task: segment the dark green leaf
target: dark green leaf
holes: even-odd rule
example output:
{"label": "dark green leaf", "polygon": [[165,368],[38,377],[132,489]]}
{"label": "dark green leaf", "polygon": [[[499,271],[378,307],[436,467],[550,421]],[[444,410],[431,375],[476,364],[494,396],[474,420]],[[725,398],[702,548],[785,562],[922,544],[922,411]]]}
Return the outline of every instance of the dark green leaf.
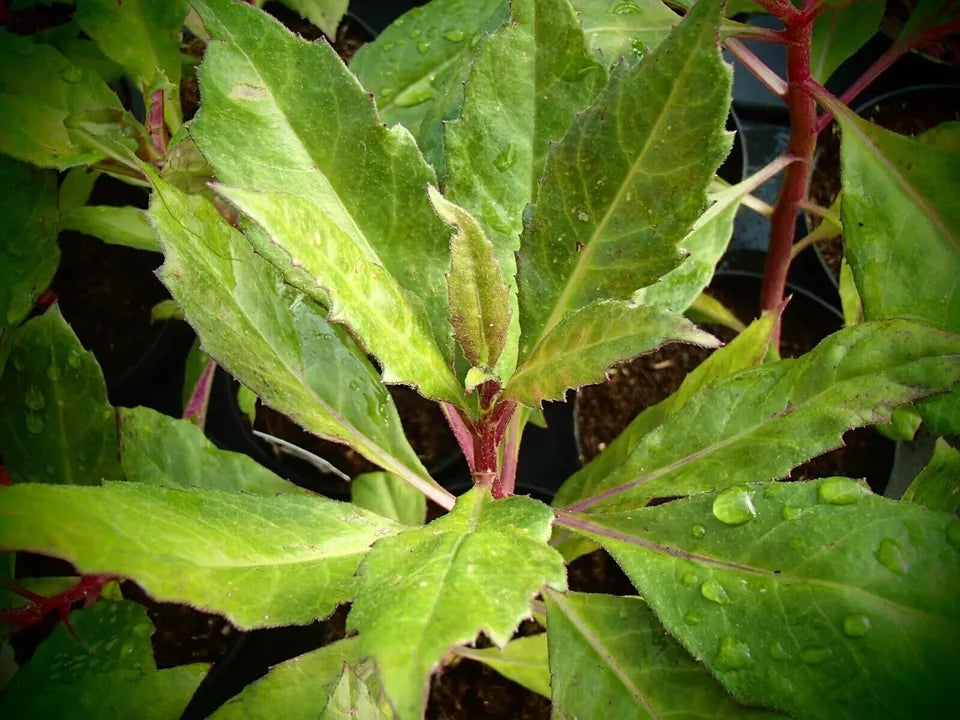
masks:
{"label": "dark green leaf", "polygon": [[935,447],[933,455],[929,463],[916,477],[907,488],[903,495],[903,500],[919,504],[931,510],[947,512],[954,515],[960,508],[960,451],[953,447],[943,438],[938,438]]}
{"label": "dark green leaf", "polygon": [[144,717],[147,711],[152,718],[178,718],[205,674],[207,665],[194,664],[159,670],[153,658],[150,637],[154,630],[144,608],[134,603],[101,600],[92,607],[71,613],[70,620],[79,637],[79,643],[62,624],[41,644],[32,658],[14,677],[0,698],[0,714],[9,720],[67,717],[81,718],[108,717],[121,718]]}
{"label": "dark green leaf", "polygon": [[730,69],[722,60],[717,43],[720,3],[707,0],[696,5],[665,41],[637,67],[617,66],[606,89],[590,109],[579,116],[556,149],[549,155],[535,210],[525,228],[518,260],[521,320],[521,364],[564,316],[599,299],[624,299],[678,265],[681,259],[677,247],[705,206],[707,185],[731,145],[724,128],[730,91]]}
{"label": "dark green leaf", "polygon": [[0,442],[4,462],[15,483],[33,482],[95,485],[104,480],[117,480],[121,476],[118,458],[118,441],[114,408],[109,403],[102,373],[93,355],[84,349],[55,304],[44,315],[34,318],[10,334],[10,357],[0,379]]}
{"label": "dark green leaf", "polygon": [[518,496],[494,501],[487,488],[476,488],[459,497],[453,511],[428,525],[376,543],[359,570],[361,587],[348,618],[348,628],[360,630],[361,652],[374,658],[382,685],[398,718],[408,720],[421,717],[426,701],[429,674],[454,645],[472,641],[481,630],[498,646],[504,647],[521,620],[530,614],[529,600],[545,585],[565,590],[566,578],[561,556],[547,545],[553,516],[548,507],[527,497]]}
{"label": "dark green leaf", "polygon": [[884,16],[885,0],[872,0],[868,2],[851,2],[845,7],[835,10],[828,9],[819,15],[813,24],[811,54],[811,69],[814,80],[824,85],[837,68],[865,44],[877,31]]}
{"label": "dark green leaf", "polygon": [[353,506],[320,497],[288,494],[270,497],[234,492],[168,489],[135,483],[110,483],[102,487],[87,487],[17,484],[0,492],[0,547],[37,552],[67,559],[82,573],[108,573],[132,578],[156,600],[187,603],[208,611],[222,613],[240,628],[301,624],[328,616],[339,603],[351,600],[357,588],[356,567],[375,539],[394,532],[395,523]]}
{"label": "dark green leaf", "polygon": [[626,513],[561,516],[561,523],[588,535],[612,554],[673,636],[709,668],[742,703],[782,708],[796,718],[903,717],[948,717],[954,704],[952,676],[960,658],[960,594],[960,519],[871,495],[866,486],[842,477],[808,482],[742,486]]}

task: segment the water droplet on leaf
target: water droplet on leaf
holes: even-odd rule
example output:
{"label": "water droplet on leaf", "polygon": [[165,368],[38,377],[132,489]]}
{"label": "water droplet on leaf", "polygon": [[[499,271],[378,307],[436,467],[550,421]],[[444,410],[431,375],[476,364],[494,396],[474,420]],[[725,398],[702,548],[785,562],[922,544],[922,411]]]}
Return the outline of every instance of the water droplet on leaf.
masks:
{"label": "water droplet on leaf", "polygon": [[26,429],[32,434],[40,434],[44,428],[44,420],[38,416],[32,413],[25,413],[25,421]]}
{"label": "water droplet on leaf", "polygon": [[60,74],[62,79],[70,83],[76,83],[81,81],[84,77],[84,73],[83,69],[72,65],[63,69]]}
{"label": "water droplet on leaf", "polygon": [[80,352],[76,350],[71,350],[68,354],[67,361],[68,365],[73,368],[77,369],[81,366],[82,362],[82,357]]}
{"label": "water droplet on leaf", "polygon": [[864,487],[852,479],[840,477],[834,477],[822,481],[818,488],[818,502],[835,505],[849,505],[858,502],[866,491]]}
{"label": "water droplet on leaf", "polygon": [[755,517],[757,513],[748,489],[743,486],[733,486],[719,493],[713,502],[712,511],[714,516],[720,521],[728,525],[735,526],[743,524]]}
{"label": "water droplet on leaf", "polygon": [[641,13],[641,8],[630,0],[618,0],[611,5],[610,13],[616,15],[632,15]]}
{"label": "water droplet on leaf", "polygon": [[494,160],[494,167],[500,172],[504,172],[511,168],[516,163],[516,149],[512,143],[508,143],[499,153]]}
{"label": "water droplet on leaf", "polygon": [[879,563],[895,574],[904,575],[909,571],[909,565],[902,547],[894,538],[884,538],[875,553],[875,557]]}
{"label": "water droplet on leaf", "polygon": [[770,656],[774,659],[779,660],[783,660],[787,658],[787,653],[780,642],[781,641],[775,641],[770,645],[769,650]]}
{"label": "water droplet on leaf", "polygon": [[692,570],[687,570],[682,577],[682,582],[684,585],[691,586],[697,583],[699,578],[696,572]]}
{"label": "water droplet on leaf", "polygon": [[848,637],[859,638],[865,636],[869,631],[871,627],[871,620],[867,615],[861,614],[852,614],[845,617],[843,621],[843,631]]}
{"label": "water droplet on leaf", "polygon": [[817,647],[812,647],[801,650],[800,657],[805,664],[812,665],[817,665],[821,664],[830,658],[833,654],[831,648]]}
{"label": "water droplet on leaf", "polygon": [[692,625],[696,625],[702,622],[703,618],[702,614],[697,611],[688,611],[684,616],[684,621],[688,624]]}
{"label": "water droplet on leaf", "polygon": [[455,29],[444,33],[443,37],[448,40],[452,42],[460,42],[465,39],[467,34],[464,30],[460,29]]}
{"label": "water droplet on leaf", "polygon": [[383,46],[383,52],[387,53],[392,51],[394,47],[393,43],[388,43]]}
{"label": "water droplet on leaf", "polygon": [[794,550],[800,550],[805,546],[805,542],[803,538],[799,536],[793,536],[787,540],[787,546]]}
{"label": "water droplet on leaf", "polygon": [[746,643],[739,640],[735,637],[731,635],[725,635],[721,640],[719,648],[714,660],[714,664],[718,670],[725,671],[739,670],[745,668],[752,660],[749,647]]}
{"label": "water droplet on leaf", "polygon": [[783,520],[788,521],[798,518],[802,512],[802,508],[796,506],[786,505],[781,509],[781,516]]}
{"label": "water droplet on leaf", "polygon": [[725,589],[719,582],[714,579],[709,579],[701,585],[701,595],[706,599],[712,602],[720,604],[729,604],[731,600]]}
{"label": "water droplet on leaf", "polygon": [[33,410],[42,410],[46,405],[46,401],[42,391],[34,385],[28,386],[24,395],[24,402],[27,407]]}
{"label": "water droplet on leaf", "polygon": [[435,97],[435,92],[427,85],[410,89],[399,95],[395,99],[394,104],[399,107],[412,107],[431,100]]}
{"label": "water droplet on leaf", "polygon": [[48,378],[53,381],[58,381],[60,376],[60,372],[59,368],[55,363],[51,363],[47,368],[47,372],[46,373]]}
{"label": "water droplet on leaf", "polygon": [[706,530],[704,526],[699,524],[693,525],[691,530],[692,534],[695,538],[702,538],[706,534]]}
{"label": "water droplet on leaf", "polygon": [[425,54],[429,51],[430,47],[430,43],[426,41],[422,41],[417,44],[418,53]]}

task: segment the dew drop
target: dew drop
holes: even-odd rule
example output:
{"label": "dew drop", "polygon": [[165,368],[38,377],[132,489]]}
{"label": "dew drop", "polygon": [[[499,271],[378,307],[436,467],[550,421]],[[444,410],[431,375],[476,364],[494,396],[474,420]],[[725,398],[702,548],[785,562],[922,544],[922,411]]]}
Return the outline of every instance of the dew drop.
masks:
{"label": "dew drop", "polygon": [[699,624],[703,621],[703,617],[701,613],[695,610],[691,610],[684,615],[684,622],[690,625],[695,625]]}
{"label": "dew drop", "polygon": [[782,493],[784,488],[782,484],[778,482],[773,482],[765,484],[763,491],[763,497],[766,499],[773,499],[779,497]]}
{"label": "dew drop", "polygon": [[691,530],[692,534],[695,538],[702,538],[706,534],[706,530],[704,526],[699,524],[693,525]]}
{"label": "dew drop", "polygon": [[26,406],[32,410],[42,410],[46,405],[46,401],[42,391],[34,385],[28,386],[24,395],[24,402]]}
{"label": "dew drop", "polygon": [[788,521],[796,519],[802,514],[802,508],[796,506],[786,505],[781,510],[781,516],[783,520]]}
{"label": "dew drop", "polygon": [[756,511],[749,492],[745,486],[734,486],[724,490],[715,498],[712,508],[713,515],[720,521],[727,525],[736,526],[744,524],[756,516]]}
{"label": "dew drop", "polygon": [[429,51],[430,47],[430,43],[427,41],[420,41],[417,45],[417,49],[420,54],[425,54]]}
{"label": "dew drop", "polygon": [[470,50],[471,49],[475,48],[479,43],[483,37],[484,34],[482,32],[478,32],[477,34],[472,37],[469,43]]}
{"label": "dew drop", "polygon": [[410,89],[402,93],[396,97],[394,104],[399,107],[412,107],[431,100],[435,97],[435,93],[430,87],[426,85],[422,87]]}
{"label": "dew drop", "polygon": [[846,616],[843,621],[843,630],[846,635],[853,638],[859,638],[865,636],[869,631],[871,627],[871,621],[868,615],[861,614],[852,614]]}
{"label": "dew drop", "polygon": [[819,665],[828,660],[833,654],[831,648],[817,647],[812,647],[801,650],[800,657],[802,662],[808,665]]}
{"label": "dew drop", "polygon": [[81,353],[76,350],[71,350],[68,354],[67,361],[68,365],[72,368],[77,369],[81,367],[82,361]]}
{"label": "dew drop", "polygon": [[749,647],[746,643],[739,640],[735,637],[731,635],[725,635],[721,640],[719,648],[714,660],[714,664],[717,669],[723,671],[739,670],[745,668],[752,660]]}
{"label": "dew drop", "polygon": [[718,604],[729,604],[731,600],[725,589],[719,582],[714,579],[707,579],[701,586],[701,594],[705,599]]}
{"label": "dew drop", "polygon": [[793,536],[787,540],[787,546],[791,549],[795,550],[799,550],[805,547],[805,542],[803,538],[799,536]]}
{"label": "dew drop", "polygon": [[55,382],[59,380],[60,376],[60,372],[59,368],[55,363],[51,363],[47,368],[46,372],[47,376],[50,380]]}
{"label": "dew drop", "polygon": [[836,477],[823,480],[818,487],[818,502],[835,505],[850,505],[859,501],[866,491],[862,485],[852,479],[841,477]]}
{"label": "dew drop", "polygon": [[499,153],[494,160],[494,167],[500,172],[505,172],[515,164],[517,157],[516,149],[512,143],[508,143]]}
{"label": "dew drop", "polygon": [[691,586],[698,582],[699,578],[696,572],[692,570],[687,570],[682,577],[682,582],[684,585]]}
{"label": "dew drop", "polygon": [[29,412],[25,414],[25,423],[27,431],[33,434],[40,434],[44,428],[44,420],[37,415]]}
{"label": "dew drop", "polygon": [[84,73],[83,69],[73,65],[71,65],[61,70],[60,75],[63,80],[69,83],[77,83],[84,79]]}
{"label": "dew drop", "polygon": [[909,571],[909,565],[902,547],[894,538],[884,538],[875,553],[875,557],[879,563],[895,574],[904,575]]}
{"label": "dew drop", "polygon": [[956,550],[960,550],[960,520],[955,518],[950,521],[945,530],[946,540],[948,544]]}
{"label": "dew drop", "polygon": [[462,42],[466,38],[467,34],[464,30],[460,29],[455,29],[444,33],[443,37],[448,40],[452,42]]}
{"label": "dew drop", "polygon": [[633,15],[641,13],[641,8],[630,0],[620,0],[614,2],[610,10],[610,13],[616,15]]}
{"label": "dew drop", "polygon": [[409,34],[410,38],[414,38],[414,39],[420,36],[421,32],[421,30],[417,28],[414,28],[410,30]]}
{"label": "dew drop", "polygon": [[769,653],[772,658],[776,660],[783,660],[788,657],[787,653],[780,641],[774,641],[769,647]]}
{"label": "dew drop", "polygon": [[380,99],[387,101],[391,99],[396,93],[396,90],[392,87],[384,87],[379,93]]}

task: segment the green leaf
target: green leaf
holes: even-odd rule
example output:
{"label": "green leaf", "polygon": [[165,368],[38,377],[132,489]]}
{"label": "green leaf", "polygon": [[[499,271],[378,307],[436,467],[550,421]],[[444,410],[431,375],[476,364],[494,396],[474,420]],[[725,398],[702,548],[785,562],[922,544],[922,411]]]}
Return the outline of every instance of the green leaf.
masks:
{"label": "green leaf", "polygon": [[[935,145],[901,136],[860,119],[848,111],[839,111],[837,116],[843,129],[841,147],[843,192],[842,213],[846,257],[851,266],[867,320],[897,316],[917,317],[953,331],[960,331],[960,286],[955,282],[960,273],[960,147]],[[960,432],[960,392],[921,405],[919,409],[935,432],[943,434]]]}
{"label": "green leaf", "polygon": [[547,506],[522,495],[494,501],[486,488],[475,488],[459,497],[452,512],[423,527],[377,542],[359,569],[361,587],[348,618],[348,628],[360,631],[361,653],[375,659],[381,683],[397,716],[402,720],[421,717],[426,701],[428,677],[452,646],[472,641],[481,630],[498,646],[504,647],[522,618],[530,615],[529,601],[545,584],[563,590],[567,585],[562,558],[547,545],[553,515]]}
{"label": "green leaf", "polygon": [[746,328],[736,315],[719,301],[706,293],[701,293],[694,300],[686,311],[687,317],[699,324],[717,324],[737,332],[742,332]]}
{"label": "green leaf", "polygon": [[256,416],[256,405],[258,398],[256,394],[241,384],[237,390],[236,399],[239,411],[248,419],[251,426],[254,424]]}
{"label": "green leaf", "polygon": [[274,666],[265,676],[246,686],[240,693],[229,700],[211,716],[211,720],[262,720],[276,715],[278,708],[282,708],[284,720],[316,720],[337,684],[341,672],[345,663],[356,663],[359,659],[358,647],[359,639],[352,636]]}
{"label": "green leaf", "polygon": [[744,370],[708,385],[642,437],[630,436],[637,443],[616,451],[626,457],[590,490],[590,498],[573,505],[577,509],[642,505],[650,499],[690,494],[747,482],[755,482],[785,477],[794,466],[842,444],[842,435],[847,429],[888,421],[891,409],[924,396],[952,389],[960,380],[960,336],[900,319],[861,324],[832,334],[806,355]]}
{"label": "green leaf", "polygon": [[50,171],[41,171],[0,154],[0,337],[5,326],[16,326],[30,314],[37,298],[47,287],[53,278],[58,265],[60,253],[57,243],[57,175]]}
{"label": "green leaf", "polygon": [[367,686],[348,665],[344,665],[340,678],[320,716],[319,720],[343,720],[343,718],[364,718],[364,720],[386,720],[387,716],[379,709]]}
{"label": "green leaf", "polygon": [[326,36],[331,39],[336,37],[336,32],[341,20],[348,8],[349,0],[280,0],[283,4],[299,13],[304,18],[308,20],[323,31]]}
{"label": "green leaf", "polygon": [[577,593],[562,594],[548,591],[545,595],[547,609],[551,672],[553,679],[553,711],[560,717],[574,717],[584,720],[673,717],[748,718],[781,718],[778,714],[740,707],[710,673],[665,632],[654,614],[641,598]]}
{"label": "green leaf", "polygon": [[136,603],[101,600],[91,607],[71,613],[70,620],[79,638],[79,643],[62,624],[41,644],[32,658],[13,678],[0,698],[0,712],[7,720],[65,717],[143,717],[147,707],[151,717],[164,718],[179,717],[207,671],[207,665],[193,664],[158,670],[153,657],[150,636],[154,630],[144,608]]}
{"label": "green leaf", "polygon": [[409,525],[423,525],[426,518],[426,498],[422,493],[392,473],[376,472],[362,474],[353,479],[350,485],[352,503],[385,517]]}
{"label": "green leaf", "polygon": [[865,486],[843,477],[816,481],[735,488],[626,513],[561,516],[562,524],[586,533],[611,553],[674,637],[706,665],[742,703],[780,708],[797,718],[900,717],[947,717],[954,702],[951,679],[960,657],[960,599],[954,589],[960,580],[960,520],[872,495]]}
{"label": "green leaf", "polygon": [[102,154],[76,145],[68,136],[63,123],[67,116],[85,109],[104,107],[120,108],[119,101],[100,77],[74,64],[52,47],[0,29],[0,148],[0,152],[41,167],[64,169],[74,165],[91,164],[102,158]]}
{"label": "green leaf", "polygon": [[604,381],[606,370],[617,361],[625,360],[655,349],[666,342],[675,341],[689,342],[713,348],[719,343],[713,336],[700,330],[681,316],[654,308],[638,307],[632,303],[613,301],[598,301],[567,315],[547,334],[512,377],[505,392],[505,397],[533,406],[538,406],[542,400],[562,400],[567,389]]}
{"label": "green leaf", "polygon": [[143,209],[127,206],[120,207],[108,206],[81,206],[66,212],[61,218],[61,228],[81,232],[99,238],[107,243],[121,245],[140,250],[155,251],[159,250],[156,234],[146,218]]}
{"label": "green leaf", "polygon": [[897,42],[907,41],[929,28],[960,19],[960,9],[954,3],[943,0],[918,0],[897,38]]}
{"label": "green leaf", "polygon": [[863,308],[850,265],[844,256],[841,260],[841,266],[839,282],[839,290],[845,326],[850,326],[858,323],[863,320]]}
{"label": "green leaf", "polygon": [[66,213],[87,203],[94,186],[101,173],[88,167],[78,166],[66,171],[60,184],[58,196],[58,205],[60,213]]}
{"label": "green leaf", "polygon": [[872,0],[868,2],[852,2],[845,7],[835,10],[828,9],[820,14],[813,23],[811,46],[811,71],[814,79],[821,84],[825,84],[837,68],[865,44],[878,30],[884,16],[885,0]]}
{"label": "green leaf", "polygon": [[[178,86],[181,72],[180,45],[181,31],[189,4],[188,0],[125,0],[119,3],[114,0],[84,0],[78,4],[75,19],[84,32],[94,40],[106,56],[124,67],[145,93],[161,76],[174,86]],[[179,95],[175,93],[168,93],[170,101],[175,102],[179,119]]]}
{"label": "green leaf", "polygon": [[607,65],[614,65],[622,56],[631,61],[639,59],[659,45],[681,18],[663,3],[657,0],[570,0],[578,14],[590,46]]}
{"label": "green leaf", "polygon": [[450,241],[451,264],[448,279],[449,311],[455,337],[460,344],[467,359],[475,366],[494,366],[504,348],[511,317],[510,289],[504,282],[501,268],[492,244],[476,220],[463,208],[449,201],[430,185],[429,192],[434,208],[443,221],[455,229]]}
{"label": "green leaf", "polygon": [[916,409],[911,404],[894,409],[891,415],[890,422],[875,426],[875,429],[883,435],[897,442],[911,442],[922,424],[922,418]]}
{"label": "green leaf", "polygon": [[[548,332],[568,314],[600,299],[628,299],[634,292],[677,266],[681,258],[676,248],[706,204],[706,187],[730,146],[730,138],[724,129],[730,93],[730,69],[723,61],[716,43],[721,3],[708,0],[697,4],[664,42],[637,67],[616,67],[605,91],[575,122],[548,159],[535,210],[525,228],[518,260],[518,275],[521,334],[520,361],[526,360]],[[696,141],[680,142],[675,128]]]}
{"label": "green leaf", "polygon": [[276,494],[306,492],[263,467],[245,455],[219,449],[205,437],[202,429],[190,421],[175,419],[144,407],[130,409],[122,408],[118,410],[120,437],[121,461],[124,475],[128,481],[169,488],[218,490],[252,493],[271,496]]}
{"label": "green leaf", "polygon": [[69,116],[63,122],[71,142],[98,154],[106,160],[101,166],[102,171],[131,184],[147,185],[141,167],[141,157],[158,160],[159,156],[142,124],[127,110],[105,107],[84,110]]}
{"label": "green leaf", "polygon": [[151,315],[150,320],[151,324],[158,322],[170,320],[184,320],[183,313],[176,301],[169,299],[163,300],[155,304],[151,309]]}
{"label": "green leaf", "polygon": [[200,339],[196,338],[192,344],[185,361],[184,380],[181,392],[181,405],[184,412],[186,410],[199,382],[204,370],[211,361],[210,356],[202,350]]}
{"label": "green leaf", "polygon": [[475,660],[489,666],[505,677],[536,693],[548,698],[551,696],[547,640],[547,633],[540,633],[536,635],[514,638],[504,648],[492,647],[477,649],[469,647],[459,647],[454,651],[458,656]]}
{"label": "green leaf", "polygon": [[357,588],[356,567],[374,540],[395,531],[392,522],[367,511],[321,497],[288,494],[273,496],[206,490],[179,490],[132,483],[109,483],[102,487],[88,487],[16,484],[0,493],[0,547],[37,552],[67,559],[83,574],[106,573],[132,578],[155,600],[187,603],[204,610],[221,613],[241,628],[302,624],[328,616],[338,604],[351,600]]}
{"label": "green leaf", "polygon": [[166,259],[159,275],[183,309],[210,355],[267,403],[316,435],[351,444],[362,456],[399,475],[440,501],[448,496],[433,483],[406,440],[393,401],[364,354],[343,330],[326,322],[320,308],[287,285],[272,267],[256,255],[241,234],[229,226],[205,198],[184,194],[158,179],[149,215],[160,236]]}
{"label": "green leaf", "polygon": [[937,438],[933,455],[929,462],[914,479],[903,494],[903,500],[921,505],[931,510],[955,514],[960,508],[960,451],[953,447],[943,438]]}
{"label": "green leaf", "polygon": [[[288,280],[321,302],[330,300],[331,320],[344,321],[384,365],[384,380],[418,386],[426,396],[462,403],[462,391],[452,371],[453,347],[447,313],[447,273],[450,232],[431,208],[425,187],[435,177],[406,130],[385,128],[377,117],[374,104],[326,43],[307,43],[255,8],[225,0],[197,0],[196,5],[213,39],[198,73],[205,104],[192,124],[191,133],[225,185],[221,192],[260,225],[278,248],[266,256],[277,261],[279,249],[288,256],[280,265]],[[291,76],[323,78],[323,82],[290,85]],[[299,268],[313,276],[307,283]]]}
{"label": "green leaf", "polygon": [[103,375],[92,353],[84,350],[76,336],[61,315],[58,306],[54,305],[43,315],[32,319],[10,334],[10,357],[0,379],[0,445],[3,449],[3,460],[14,482],[23,483],[32,482],[95,485],[104,480],[120,479],[115,411],[108,401]]}
{"label": "green leaf", "polygon": [[627,462],[633,450],[645,436],[679,412],[696,394],[715,381],[743,369],[762,363],[767,356],[772,332],[780,314],[771,312],[763,314],[727,345],[717,350],[686,377],[678,390],[663,401],[642,411],[614,441],[597,457],[565,481],[556,493],[553,505],[563,507],[590,494],[593,488]]}
{"label": "green leaf", "polygon": [[460,64],[469,57],[476,44],[482,37],[484,28],[492,29],[507,21],[509,4],[503,0],[479,0],[464,3],[457,0],[435,0],[425,6],[414,8],[399,18],[373,41],[360,48],[351,61],[350,67],[365,88],[375,94],[381,118],[389,125],[401,124],[416,136],[421,121],[444,86],[460,75]]}

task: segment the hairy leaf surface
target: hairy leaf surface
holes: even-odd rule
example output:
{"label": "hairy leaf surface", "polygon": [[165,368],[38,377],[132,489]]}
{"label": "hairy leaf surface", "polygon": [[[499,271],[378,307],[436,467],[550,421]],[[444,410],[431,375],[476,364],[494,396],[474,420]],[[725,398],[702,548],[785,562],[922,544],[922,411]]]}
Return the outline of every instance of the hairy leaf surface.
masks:
{"label": "hairy leaf surface", "polygon": [[601,478],[590,491],[590,497],[573,505],[578,509],[641,505],[651,498],[691,494],[732,485],[781,478],[799,463],[842,444],[841,435],[850,428],[887,421],[892,408],[928,395],[953,389],[960,380],[960,336],[903,320],[863,323],[831,335],[804,356],[747,369],[708,385],[629,448],[623,463]]}
{"label": "hairy leaf surface", "polygon": [[115,412],[108,400],[102,372],[92,353],[85,351],[55,305],[42,315],[32,319],[9,335],[10,355],[0,378],[0,446],[8,472],[15,483],[32,482],[95,485],[104,480],[120,480]]}
{"label": "hairy leaf surface", "polygon": [[197,331],[207,352],[268,404],[317,435],[350,444],[371,461],[394,472],[429,493],[444,495],[430,479],[406,440],[392,399],[362,351],[343,330],[326,322],[321,308],[287,285],[271,265],[257,256],[241,234],[226,224],[212,205],[201,197],[185,195],[161,180],[156,180],[149,215],[160,237],[167,258],[159,273]]}
{"label": "hairy leaf surface", "polygon": [[91,607],[73,612],[70,621],[80,641],[62,624],[38,647],[34,656],[17,673],[0,697],[0,713],[9,720],[64,717],[66,712],[73,717],[141,717],[146,707],[153,717],[179,717],[208,669],[204,664],[193,664],[158,670],[154,660],[150,639],[154,629],[143,607],[133,602],[101,600]]}
{"label": "hairy leaf surface", "polygon": [[202,429],[188,420],[179,420],[144,407],[118,409],[121,460],[124,476],[128,481],[169,488],[218,490],[253,493],[270,496],[282,493],[302,493],[306,492],[292,483],[283,479],[245,455],[219,449],[205,437]]}
{"label": "hairy leaf surface", "polygon": [[580,115],[548,159],[537,202],[525,228],[517,263],[521,328],[520,360],[522,364],[564,316],[599,299],[628,299],[633,293],[675,267],[681,259],[676,248],[706,204],[706,186],[731,145],[724,130],[730,87],[730,70],[721,57],[716,43],[721,4],[708,0],[697,5],[658,48],[636,67],[617,66],[605,90],[589,109]]}
{"label": "hairy leaf surface", "polygon": [[760,710],[749,710],[738,705],[715,678],[666,633],[654,614],[641,598],[578,593],[562,594],[548,591],[546,595],[554,712],[561,717],[575,717],[581,720],[604,720],[608,718],[646,720],[673,716],[692,717],[769,719],[783,716]]}
{"label": "hairy leaf surface", "polygon": [[[331,301],[331,319],[346,322],[385,367],[385,380],[419,386],[425,395],[456,402],[461,398],[451,367],[453,355],[450,325],[447,318],[447,284],[449,230],[431,208],[425,186],[435,178],[408,131],[383,127],[373,102],[326,43],[307,43],[255,8],[226,0],[197,0],[195,5],[213,39],[198,73],[205,103],[191,126],[191,134],[225,186],[223,193],[262,226],[287,259],[281,262],[276,251],[267,254],[291,283],[321,302]],[[300,267],[315,278],[305,283]]]}
{"label": "hairy leaf surface", "polygon": [[482,630],[498,646],[504,647],[522,618],[530,615],[529,601],[545,584],[563,590],[567,584],[561,556],[547,545],[553,515],[545,505],[521,496],[494,501],[487,488],[476,488],[459,497],[453,511],[422,528],[409,530],[376,543],[360,569],[360,589],[348,619],[348,628],[359,630],[362,654],[374,657],[383,687],[400,720],[420,718],[426,702],[429,675],[453,645],[469,642]]}
{"label": "hairy leaf surface", "polygon": [[321,29],[327,37],[332,39],[336,38],[336,32],[342,18],[347,11],[349,0],[282,0],[283,4],[295,10],[302,16]]}
{"label": "hairy leaf surface", "polygon": [[373,541],[394,531],[393,522],[350,505],[315,496],[279,495],[272,497],[233,492],[167,489],[135,483],[110,483],[102,487],[15,485],[0,493],[0,547],[37,552],[67,559],[82,573],[110,573],[132,578],[156,600],[187,603],[208,611],[222,613],[240,628],[303,624],[328,616],[338,604],[350,600],[358,587],[354,572]]}
{"label": "hairy leaf surface", "polygon": [[780,708],[797,718],[900,717],[944,717],[953,703],[951,676],[960,658],[960,599],[955,591],[960,575],[960,520],[907,503],[899,503],[871,495],[865,486],[844,477],[809,482],[742,486],[631,512],[560,517],[563,524],[588,534],[612,554],[673,636],[705,664],[742,703]]}
{"label": "hairy leaf surface", "polygon": [[319,720],[341,720],[345,718],[362,718],[366,720],[386,720],[388,716],[380,710],[371,694],[370,690],[353,669],[344,664],[339,680],[330,695],[329,699],[320,716]]}
{"label": "hairy leaf surface", "polygon": [[608,65],[613,65],[622,57],[632,62],[639,59],[659,45],[680,20],[679,16],[659,0],[624,1],[594,0],[570,0],[582,23],[584,32],[591,48]]}

